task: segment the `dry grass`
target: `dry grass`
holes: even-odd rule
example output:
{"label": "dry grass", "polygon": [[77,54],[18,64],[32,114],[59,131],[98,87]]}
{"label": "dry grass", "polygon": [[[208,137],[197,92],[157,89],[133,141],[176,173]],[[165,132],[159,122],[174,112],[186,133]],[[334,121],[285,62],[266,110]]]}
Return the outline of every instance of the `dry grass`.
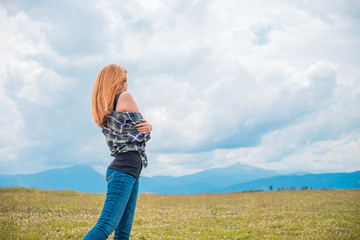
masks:
{"label": "dry grass", "polygon": [[[139,194],[137,209],[132,232],[132,239],[360,239],[360,190],[320,190],[318,191],[291,191],[257,192],[222,194],[176,195],[161,195]],[[105,195],[101,194],[79,193],[72,191],[41,191],[34,189],[15,188],[13,189],[0,189],[0,217],[1,221],[0,232],[0,239],[81,239],[96,222],[100,214]]]}

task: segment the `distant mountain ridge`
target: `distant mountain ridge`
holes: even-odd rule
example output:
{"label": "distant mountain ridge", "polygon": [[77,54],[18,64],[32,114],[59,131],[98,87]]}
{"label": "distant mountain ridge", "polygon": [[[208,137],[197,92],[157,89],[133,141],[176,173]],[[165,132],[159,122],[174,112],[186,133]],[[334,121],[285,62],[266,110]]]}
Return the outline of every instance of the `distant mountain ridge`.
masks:
{"label": "distant mountain ridge", "polygon": [[[273,190],[294,188],[299,189],[303,187],[318,189],[324,188],[333,189],[355,189],[360,188],[360,171],[349,173],[304,174],[302,175],[280,175],[275,171],[267,170],[238,163],[225,168],[215,168],[206,170],[198,173],[177,177],[166,176],[144,177],[140,177],[140,187],[139,192],[149,192],[163,194],[185,194],[208,193],[218,193],[235,192],[251,190],[268,190],[271,185]],[[0,175],[0,187],[7,187],[17,186],[24,187],[32,187],[42,189],[73,190],[84,192],[102,193],[106,192],[106,178],[89,166],[81,165],[76,165],[71,167],[62,169],[55,169],[33,174],[5,175]]]}
{"label": "distant mountain ridge", "polygon": [[103,176],[89,166],[83,165],[75,165],[68,168],[47,170],[39,173],[29,174],[7,175],[0,175],[0,186],[3,187],[19,186],[22,187],[32,187],[42,189],[71,190],[75,190],[81,192],[88,192],[92,193],[105,192],[106,190],[106,183]]}
{"label": "distant mountain ridge", "polygon": [[198,173],[177,177],[165,176],[145,177],[141,177],[140,192],[153,192],[167,194],[183,194],[207,192],[211,192],[217,189],[236,184],[263,178],[266,178],[279,175],[276,171],[262,169],[239,163],[237,163],[225,168],[214,168],[202,171]]}
{"label": "distant mountain ridge", "polygon": [[293,188],[298,189],[307,188],[324,189],[322,188],[331,189],[360,189],[360,170],[355,172],[347,173],[337,173],[315,174],[309,174],[298,176],[291,175],[287,176],[277,176],[265,179],[260,179],[244,183],[237,184],[213,191],[219,193],[234,192],[238,192],[250,190],[269,190],[269,187],[272,186],[273,190],[284,189],[289,189]]}

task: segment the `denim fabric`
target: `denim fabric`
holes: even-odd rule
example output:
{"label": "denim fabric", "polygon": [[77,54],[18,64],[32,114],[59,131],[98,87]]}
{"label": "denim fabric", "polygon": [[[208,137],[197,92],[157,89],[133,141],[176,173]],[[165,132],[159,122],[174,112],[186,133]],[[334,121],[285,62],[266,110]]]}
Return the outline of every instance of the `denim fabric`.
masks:
{"label": "denim fabric", "polygon": [[139,180],[132,176],[121,171],[110,169],[108,169],[106,174],[107,188],[106,200],[105,201],[102,212],[98,221],[94,227],[90,230],[84,238],[84,240],[98,240],[107,239],[110,234],[115,230],[114,239],[129,239],[133,221],[136,206],[138,191]]}

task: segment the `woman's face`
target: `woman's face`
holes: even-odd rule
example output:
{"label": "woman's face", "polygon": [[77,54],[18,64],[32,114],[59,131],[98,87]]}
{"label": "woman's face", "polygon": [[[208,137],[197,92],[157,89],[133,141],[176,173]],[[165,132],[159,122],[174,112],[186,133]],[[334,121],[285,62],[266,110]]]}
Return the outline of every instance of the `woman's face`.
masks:
{"label": "woman's face", "polygon": [[128,86],[127,81],[125,81],[123,87],[123,91],[127,91]]}
{"label": "woman's face", "polygon": [[127,79],[127,71],[128,70],[124,69],[125,70],[126,80],[124,84],[124,91],[127,91],[128,86]]}

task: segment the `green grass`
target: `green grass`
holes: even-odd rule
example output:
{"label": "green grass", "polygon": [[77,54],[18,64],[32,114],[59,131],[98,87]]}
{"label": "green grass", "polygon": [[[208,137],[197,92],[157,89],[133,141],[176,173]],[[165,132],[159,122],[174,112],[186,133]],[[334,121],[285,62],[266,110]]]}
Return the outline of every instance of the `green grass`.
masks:
{"label": "green grass", "polygon": [[[171,195],[139,194],[138,203],[131,238],[136,239],[300,239],[360,239],[360,190],[309,190],[307,191],[288,191],[254,192],[223,194]],[[0,193],[0,239],[81,239],[98,220],[106,194],[78,193],[74,191],[46,191],[34,189],[18,188],[1,188]]]}

